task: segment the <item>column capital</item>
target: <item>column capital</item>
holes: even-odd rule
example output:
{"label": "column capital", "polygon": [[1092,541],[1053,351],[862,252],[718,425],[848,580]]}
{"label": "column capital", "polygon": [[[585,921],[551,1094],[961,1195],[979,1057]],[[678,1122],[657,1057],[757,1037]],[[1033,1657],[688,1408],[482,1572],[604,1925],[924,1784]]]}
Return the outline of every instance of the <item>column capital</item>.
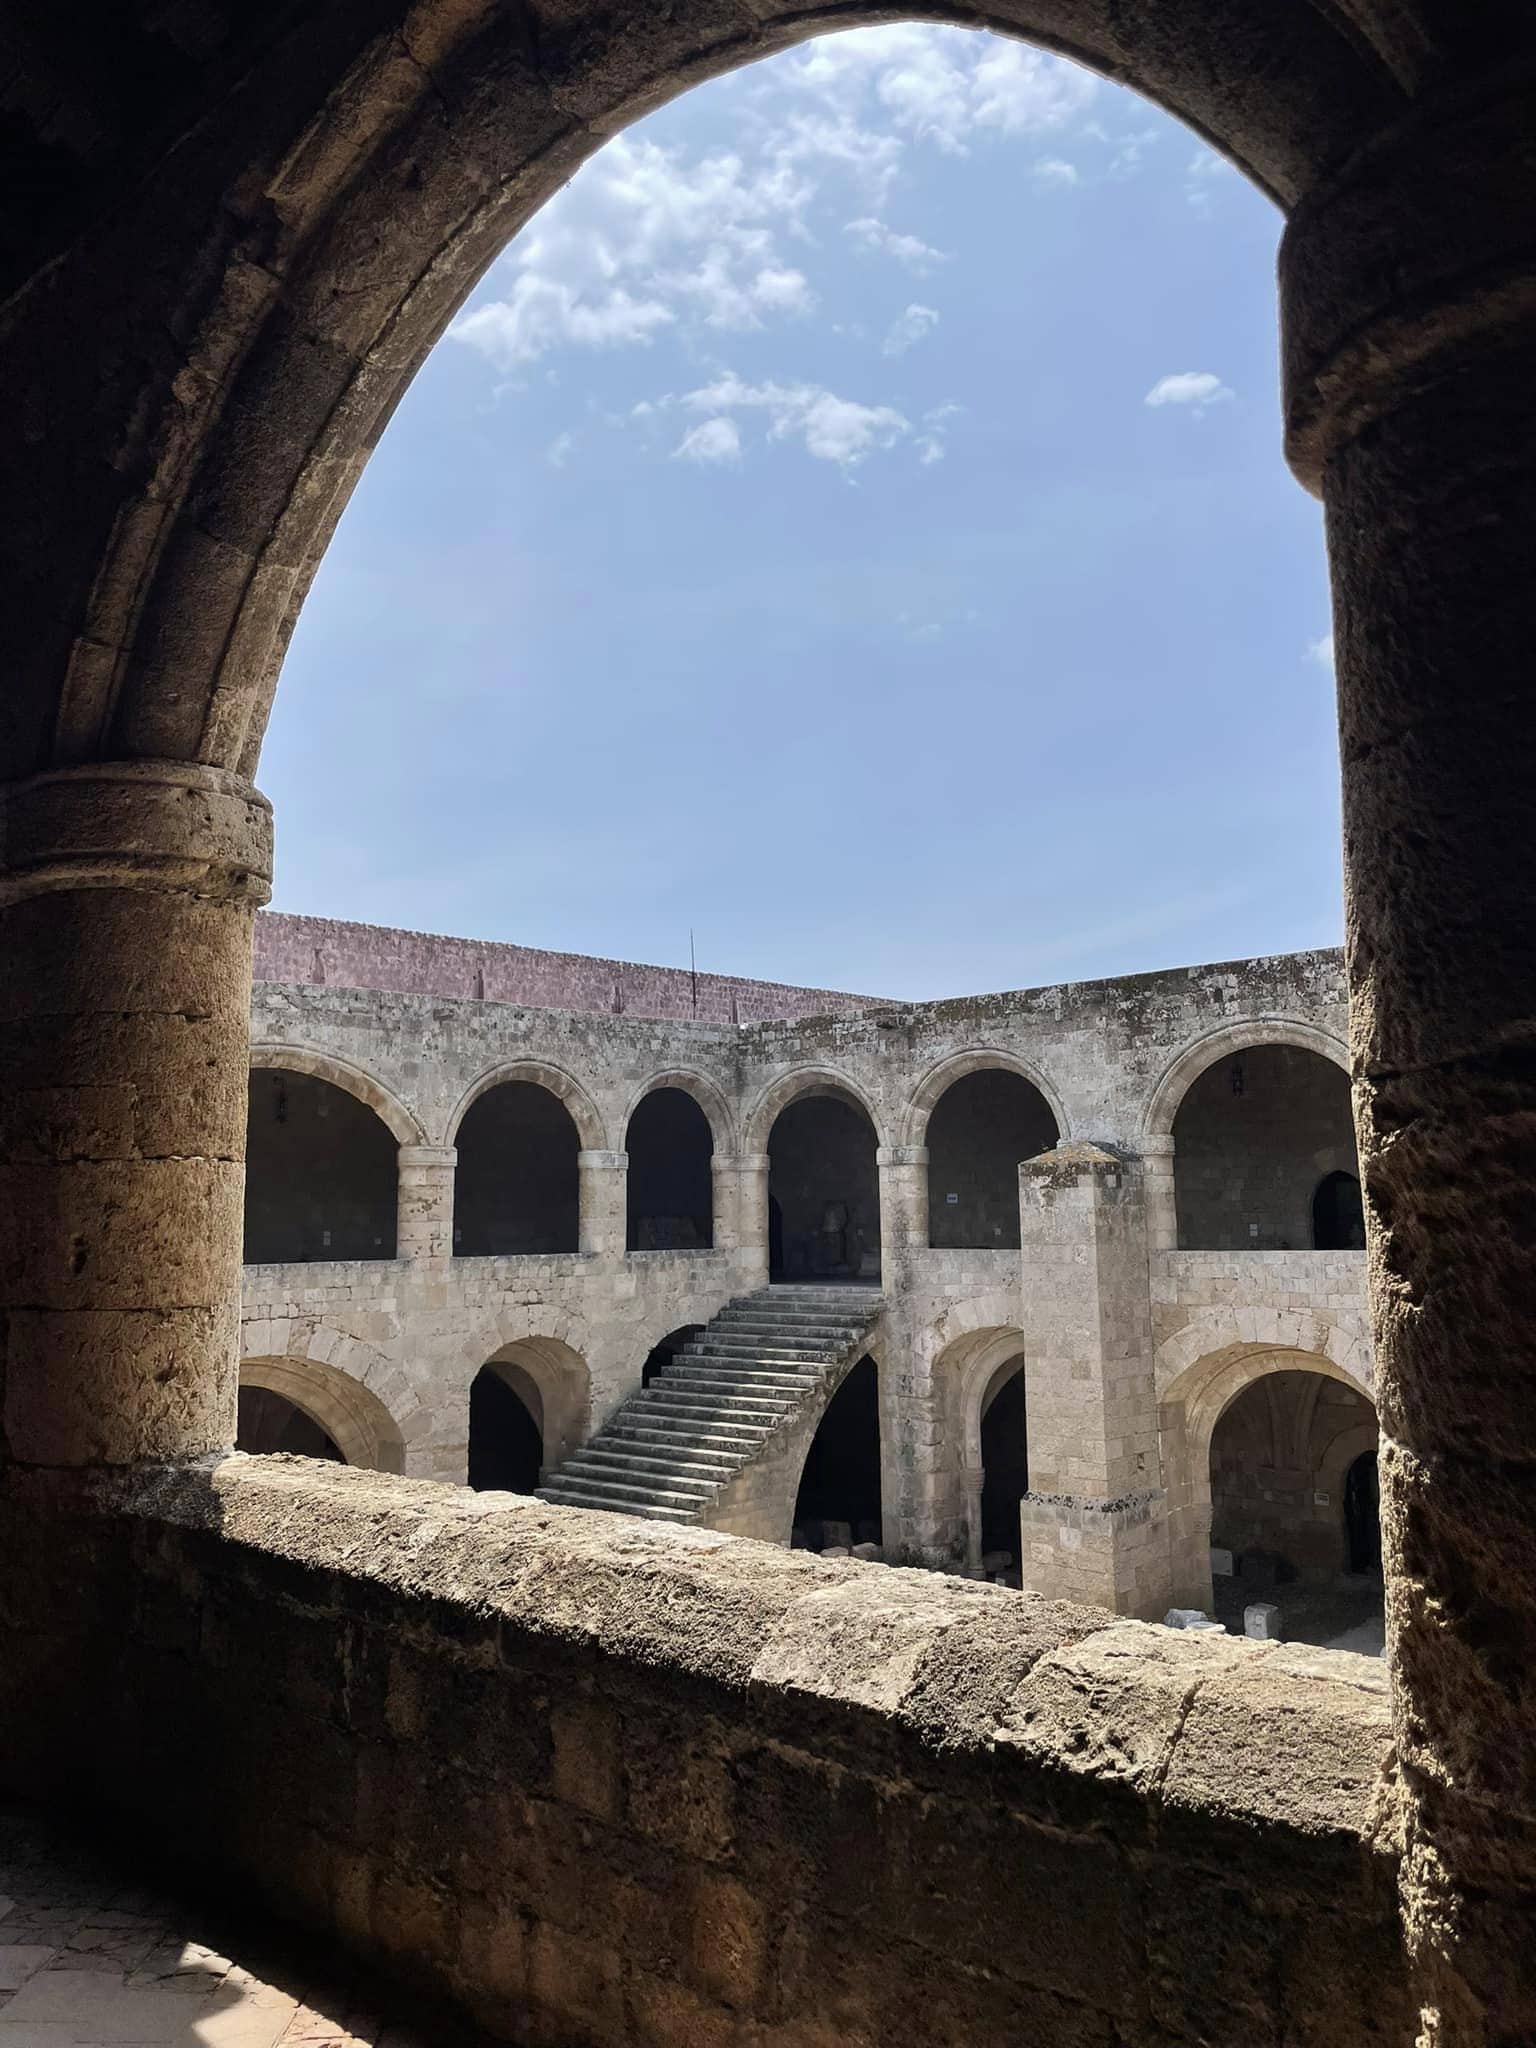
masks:
{"label": "column capital", "polygon": [[627,1152],[612,1150],[580,1150],[577,1156],[578,1169],[587,1172],[620,1172],[628,1170],[629,1158]]}
{"label": "column capital", "polygon": [[271,894],[272,818],[269,801],[238,776],[197,763],[132,761],[84,764],[50,771],[0,788],[0,906],[59,891],[129,888],[253,906],[266,902]]}
{"label": "column capital", "polygon": [[1172,1133],[1145,1134],[1137,1142],[1137,1151],[1142,1160],[1169,1159],[1175,1155],[1176,1148],[1175,1139]]}
{"label": "column capital", "polygon": [[1420,100],[1409,117],[1369,141],[1298,204],[1281,241],[1280,274],[1287,460],[1303,485],[1318,494],[1326,463],[1375,421],[1451,366],[1465,367],[1469,351],[1526,333],[1536,319],[1536,246],[1530,234],[1533,189],[1529,155],[1530,99],[1527,80],[1506,74],[1492,87]]}
{"label": "column capital", "polygon": [[930,1155],[927,1146],[879,1146],[876,1155],[877,1167],[901,1168],[906,1167],[925,1167],[929,1165]]}
{"label": "column capital", "polygon": [[398,1149],[398,1163],[400,1168],[443,1169],[454,1169],[457,1162],[457,1149],[453,1147],[440,1147],[409,1145],[401,1145]]}

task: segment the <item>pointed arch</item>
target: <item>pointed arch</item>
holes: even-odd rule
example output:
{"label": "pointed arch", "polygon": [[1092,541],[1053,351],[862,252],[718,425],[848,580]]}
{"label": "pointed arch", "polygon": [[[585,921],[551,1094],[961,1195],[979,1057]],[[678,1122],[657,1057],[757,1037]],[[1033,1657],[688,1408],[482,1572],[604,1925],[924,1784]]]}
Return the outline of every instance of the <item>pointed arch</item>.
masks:
{"label": "pointed arch", "polygon": [[901,1144],[920,1147],[925,1144],[929,1119],[941,1099],[955,1083],[975,1073],[993,1071],[1011,1074],[1031,1085],[1042,1098],[1056,1122],[1058,1144],[1073,1136],[1069,1115],[1060,1094],[1044,1072],[1012,1052],[998,1047],[974,1047],[948,1056],[931,1066],[918,1082],[903,1112]]}
{"label": "pointed arch", "polygon": [[536,1059],[521,1059],[491,1068],[475,1079],[464,1092],[450,1114],[441,1142],[446,1146],[454,1146],[463,1118],[476,1101],[495,1088],[508,1083],[521,1082],[538,1086],[560,1101],[572,1118],[583,1150],[596,1151],[607,1149],[607,1134],[602,1116],[586,1087],[566,1070]]}
{"label": "pointed arch", "polygon": [[1174,1121],[1186,1093],[1197,1079],[1220,1060],[1260,1046],[1288,1047],[1317,1054],[1350,1075],[1348,1044],[1333,1032],[1303,1019],[1280,1016],[1245,1020],[1221,1027],[1184,1046],[1165,1066],[1150,1095],[1142,1122],[1143,1137],[1169,1138],[1173,1135]]}

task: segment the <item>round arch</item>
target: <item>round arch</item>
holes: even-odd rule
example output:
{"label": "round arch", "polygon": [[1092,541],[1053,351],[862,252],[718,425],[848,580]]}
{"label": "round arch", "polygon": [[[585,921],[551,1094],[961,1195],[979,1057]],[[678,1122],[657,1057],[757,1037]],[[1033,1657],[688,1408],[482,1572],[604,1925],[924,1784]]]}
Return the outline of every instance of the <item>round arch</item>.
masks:
{"label": "round arch", "polygon": [[925,1143],[929,1119],[941,1099],[955,1083],[977,1072],[996,1071],[1011,1074],[1031,1085],[1042,1097],[1057,1124],[1057,1143],[1068,1141],[1073,1136],[1067,1110],[1052,1082],[1040,1071],[1010,1051],[997,1048],[979,1047],[950,1055],[929,1068],[915,1088],[903,1112],[901,1144],[920,1148]]}
{"label": "round arch", "polygon": [[249,1063],[252,1072],[277,1070],[298,1073],[327,1082],[375,1112],[401,1146],[427,1146],[428,1140],[423,1125],[399,1099],[365,1070],[337,1056],[305,1047],[263,1043],[251,1047]]}
{"label": "round arch", "polygon": [[1317,1054],[1350,1075],[1348,1046],[1335,1034],[1305,1020],[1275,1017],[1241,1021],[1210,1032],[1181,1049],[1164,1069],[1149,1098],[1142,1124],[1143,1137],[1171,1138],[1177,1113],[1186,1093],[1197,1079],[1220,1060],[1262,1046],[1288,1047]]}
{"label": "round arch", "polygon": [[264,1389],[288,1401],[325,1431],[350,1467],[400,1474],[406,1470],[405,1443],[401,1428],[380,1397],[342,1369],[316,1360],[285,1357],[242,1358],[239,1371],[240,1386]]}
{"label": "round arch", "polygon": [[[426,0],[412,12],[410,59],[400,53],[401,10],[385,10],[375,40],[337,60],[307,51],[264,156],[240,174],[279,194],[276,229],[260,229],[269,290],[242,290],[258,229],[206,239],[212,218],[240,219],[231,188],[212,192],[167,253],[221,247],[227,271],[198,279],[202,324],[188,318],[190,371],[179,352],[136,396],[144,481],[122,486],[105,561],[94,565],[50,750],[64,759],[142,752],[253,773],[283,649],[319,558],[368,453],[413,373],[491,258],[612,132],[689,86],[849,22],[841,4],[758,0],[749,29],[732,0],[599,17],[566,43],[557,99],[535,65],[507,64],[505,29],[445,0]],[[1215,146],[1286,210],[1365,137],[1405,111],[1416,47],[1385,18],[1364,28],[1321,5],[1276,9],[1269,0],[1170,0],[1167,7],[1128,11],[1109,0],[1080,0],[1065,33],[1059,0],[992,0],[985,25],[1067,55],[1145,94]],[[976,12],[950,0],[920,14],[975,28]],[[920,10],[891,4],[863,12],[860,23],[908,21]],[[149,182],[152,196],[170,191],[175,171],[167,165]],[[326,109],[348,107],[344,138],[333,136]],[[250,90],[264,89],[274,74],[258,65]],[[55,575],[86,572],[71,559]]]}
{"label": "round arch", "polygon": [[493,1372],[517,1393],[534,1420],[542,1439],[544,1468],[553,1468],[581,1446],[589,1433],[591,1406],[590,1372],[585,1357],[566,1341],[546,1334],[509,1340],[484,1359],[480,1369]]}
{"label": "round arch", "polygon": [[634,1094],[624,1110],[622,1126],[625,1137],[636,1110],[647,1097],[666,1089],[675,1089],[691,1097],[706,1117],[712,1133],[715,1153],[721,1155],[733,1154],[738,1150],[736,1117],[722,1090],[710,1079],[694,1070],[678,1068],[656,1074],[647,1079]]}
{"label": "round arch", "polygon": [[454,1146],[463,1118],[476,1101],[493,1089],[506,1083],[525,1082],[542,1088],[563,1104],[575,1125],[582,1151],[606,1150],[607,1142],[603,1119],[593,1099],[584,1086],[565,1070],[541,1061],[524,1059],[491,1068],[470,1084],[450,1114],[441,1143],[446,1147]]}
{"label": "round arch", "polygon": [[995,1394],[1005,1367],[1026,1353],[1025,1333],[1016,1324],[984,1322],[953,1337],[935,1357],[932,1372],[940,1393],[949,1439],[962,1447],[964,1470],[979,1475],[982,1468],[981,1421],[990,1400]]}
{"label": "round arch", "polygon": [[796,1101],[816,1095],[830,1096],[863,1113],[873,1128],[878,1146],[884,1146],[887,1141],[873,1106],[861,1090],[834,1069],[818,1065],[808,1065],[790,1070],[765,1087],[759,1094],[744,1117],[744,1151],[756,1154],[765,1153],[773,1127],[779,1115]]}

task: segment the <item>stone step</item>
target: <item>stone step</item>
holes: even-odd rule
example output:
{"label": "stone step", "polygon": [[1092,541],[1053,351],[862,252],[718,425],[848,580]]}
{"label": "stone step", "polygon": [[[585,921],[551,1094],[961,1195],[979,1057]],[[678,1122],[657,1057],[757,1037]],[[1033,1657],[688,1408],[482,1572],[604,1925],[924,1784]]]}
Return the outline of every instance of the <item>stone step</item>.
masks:
{"label": "stone step", "polygon": [[617,1513],[680,1524],[691,1523],[694,1511],[652,1506],[627,1501],[617,1502],[600,1493],[573,1486],[556,1489],[551,1486],[542,1486],[535,1491],[537,1497],[555,1504]]}
{"label": "stone step", "polygon": [[765,1432],[733,1424],[718,1423],[691,1428],[676,1424],[670,1428],[643,1423],[628,1423],[611,1426],[603,1432],[602,1441],[606,1443],[634,1443],[656,1448],[675,1447],[681,1452],[694,1451],[732,1459],[738,1464],[751,1456],[765,1440]]}
{"label": "stone step", "polygon": [[599,1437],[571,1457],[561,1469],[569,1473],[579,1469],[642,1470],[661,1469],[708,1484],[729,1478],[739,1467],[738,1462],[678,1445],[647,1446],[627,1443],[612,1444]]}
{"label": "stone step", "polygon": [[674,1362],[709,1356],[750,1360],[816,1363],[823,1361],[832,1346],[767,1339],[738,1339],[728,1335],[711,1337],[706,1342],[696,1342],[674,1354]]}
{"label": "stone step", "polygon": [[613,1479],[605,1475],[581,1474],[565,1479],[553,1476],[541,1490],[560,1498],[565,1491],[574,1489],[598,1496],[613,1506],[629,1501],[693,1513],[711,1497],[712,1489],[696,1490],[679,1488],[666,1484]]}
{"label": "stone step", "polygon": [[719,1490],[715,1478],[684,1476],[669,1462],[637,1459],[616,1463],[593,1458],[585,1451],[573,1455],[562,1468],[562,1475],[575,1484],[595,1486],[599,1490],[633,1491],[646,1497],[656,1494],[669,1499],[707,1501]]}
{"label": "stone step", "polygon": [[735,1413],[756,1413],[775,1418],[787,1413],[795,1404],[795,1398],[788,1390],[754,1389],[730,1380],[718,1380],[708,1376],[682,1383],[658,1377],[641,1398],[645,1406],[663,1411],[682,1405],[693,1406],[718,1404]]}
{"label": "stone step", "polygon": [[701,1379],[723,1380],[741,1384],[782,1387],[796,1393],[815,1387],[824,1378],[826,1362],[806,1362],[802,1368],[785,1361],[762,1361],[711,1355],[694,1360],[672,1363],[651,1384],[698,1384]]}

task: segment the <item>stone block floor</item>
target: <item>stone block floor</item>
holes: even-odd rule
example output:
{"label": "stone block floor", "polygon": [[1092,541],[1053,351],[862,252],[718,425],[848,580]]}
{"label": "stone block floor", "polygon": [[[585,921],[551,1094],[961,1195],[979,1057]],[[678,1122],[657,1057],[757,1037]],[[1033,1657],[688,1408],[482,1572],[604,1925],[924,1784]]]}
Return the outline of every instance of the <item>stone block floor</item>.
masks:
{"label": "stone block floor", "polygon": [[151,1877],[121,1850],[96,1847],[34,1812],[0,1805],[0,2048],[492,2048],[487,2038],[433,2012],[337,1951],[251,1913],[221,1907]]}

